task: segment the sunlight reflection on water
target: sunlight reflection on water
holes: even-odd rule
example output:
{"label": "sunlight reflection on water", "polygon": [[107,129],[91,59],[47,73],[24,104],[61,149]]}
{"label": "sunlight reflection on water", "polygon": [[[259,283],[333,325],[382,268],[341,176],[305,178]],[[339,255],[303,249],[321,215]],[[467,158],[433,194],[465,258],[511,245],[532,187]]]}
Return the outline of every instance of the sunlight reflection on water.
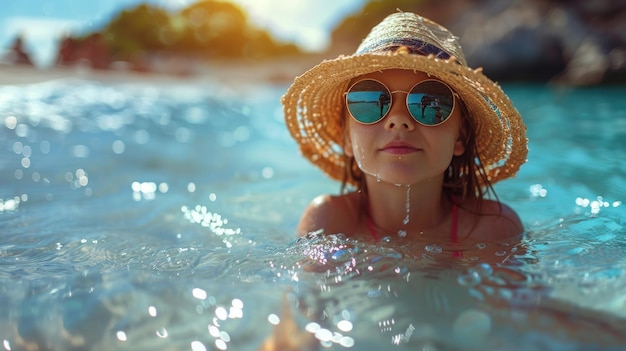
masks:
{"label": "sunlight reflection on water", "polygon": [[[3,232],[0,255],[0,331],[4,350],[32,349],[38,345],[53,345],[58,349],[258,349],[275,328],[304,346],[311,341],[328,348],[368,350],[395,349],[498,349],[541,350],[580,349],[592,345],[599,350],[618,349],[625,344],[626,301],[621,293],[626,287],[626,239],[624,225],[626,110],[620,88],[594,92],[593,104],[602,105],[591,124],[579,93],[553,94],[544,87],[512,87],[511,95],[528,124],[531,150],[528,161],[516,178],[495,186],[501,199],[517,210],[528,231],[522,243],[475,243],[455,247],[436,241],[407,245],[403,236],[394,235],[378,246],[337,235],[314,235],[294,241],[293,229],[306,202],[320,193],[337,193],[338,185],[326,179],[301,158],[282,121],[279,99],[286,87],[269,85],[239,94],[214,84],[157,86],[64,80],[33,85],[0,87],[0,227]],[[450,257],[452,250],[463,250],[463,259]]]}

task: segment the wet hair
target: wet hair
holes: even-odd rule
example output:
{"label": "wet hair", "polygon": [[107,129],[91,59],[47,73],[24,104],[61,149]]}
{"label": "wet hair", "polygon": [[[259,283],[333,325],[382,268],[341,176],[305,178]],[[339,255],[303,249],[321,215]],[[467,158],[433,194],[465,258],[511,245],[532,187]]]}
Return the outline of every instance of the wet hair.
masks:
{"label": "wet hair", "polygon": [[476,139],[476,127],[469,117],[469,113],[465,105],[460,100],[458,105],[461,111],[462,121],[461,136],[464,140],[465,149],[463,154],[453,157],[447,170],[444,174],[444,190],[451,199],[456,199],[455,202],[462,203],[467,199],[478,200],[479,206],[484,198],[491,196],[497,199],[497,196],[488,178],[477,148]]}
{"label": "wet hair", "polygon": [[[363,173],[358,166],[357,162],[353,156],[348,156],[344,151],[343,155],[344,167],[340,191],[343,194],[353,191],[368,191]],[[347,119],[349,118],[347,110],[344,106],[344,112],[339,124],[344,134],[344,145],[346,141],[347,131]],[[356,184],[356,186],[351,186],[351,184]]]}

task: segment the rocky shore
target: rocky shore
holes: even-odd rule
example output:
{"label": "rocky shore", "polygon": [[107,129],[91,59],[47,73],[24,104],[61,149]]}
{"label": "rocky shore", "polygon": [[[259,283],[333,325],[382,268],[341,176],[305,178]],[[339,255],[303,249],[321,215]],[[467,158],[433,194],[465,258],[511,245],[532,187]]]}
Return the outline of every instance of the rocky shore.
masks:
{"label": "rocky shore", "polygon": [[486,73],[500,81],[523,80],[548,81],[577,86],[582,86],[609,83],[626,83],[626,0],[492,0],[473,1],[457,0],[469,6],[466,11],[461,11],[445,25],[459,35],[470,66],[484,67]]}

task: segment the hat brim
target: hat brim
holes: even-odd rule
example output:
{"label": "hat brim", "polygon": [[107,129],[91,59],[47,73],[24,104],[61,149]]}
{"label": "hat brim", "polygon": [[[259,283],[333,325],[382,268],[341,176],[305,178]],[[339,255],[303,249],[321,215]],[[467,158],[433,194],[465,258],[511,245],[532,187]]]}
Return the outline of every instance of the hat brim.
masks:
{"label": "hat brim", "polygon": [[514,176],[526,159],[528,150],[527,145],[526,128],[520,115],[507,96],[498,85],[483,74],[481,69],[475,70],[457,63],[454,59],[446,60],[423,56],[397,52],[395,53],[373,53],[340,57],[322,62],[296,78],[282,98],[287,128],[298,143],[302,154],[334,180],[343,180],[345,161],[343,150],[344,132],[342,126],[345,113],[344,93],[351,79],[369,73],[390,69],[402,69],[424,72],[448,84],[455,92],[467,108],[470,120],[475,125],[477,149],[490,184]]}

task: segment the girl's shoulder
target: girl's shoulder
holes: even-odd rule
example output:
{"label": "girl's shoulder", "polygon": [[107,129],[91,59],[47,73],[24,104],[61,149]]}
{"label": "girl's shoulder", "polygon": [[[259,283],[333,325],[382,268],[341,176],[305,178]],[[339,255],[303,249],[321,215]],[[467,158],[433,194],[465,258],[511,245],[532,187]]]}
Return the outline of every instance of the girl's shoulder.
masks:
{"label": "girl's shoulder", "polygon": [[471,233],[467,236],[471,239],[480,240],[503,240],[516,238],[521,236],[524,232],[524,228],[518,215],[512,208],[505,204],[495,200],[485,199],[480,204],[476,203],[467,204],[470,206],[463,206],[465,214],[463,221],[467,224],[466,228],[472,228]]}
{"label": "girl's shoulder", "polygon": [[298,226],[298,235],[302,236],[322,228],[326,234],[345,233],[349,233],[355,230],[358,224],[360,203],[360,198],[359,193],[352,193],[337,195],[329,195],[327,194],[318,196],[311,201],[304,211]]}

